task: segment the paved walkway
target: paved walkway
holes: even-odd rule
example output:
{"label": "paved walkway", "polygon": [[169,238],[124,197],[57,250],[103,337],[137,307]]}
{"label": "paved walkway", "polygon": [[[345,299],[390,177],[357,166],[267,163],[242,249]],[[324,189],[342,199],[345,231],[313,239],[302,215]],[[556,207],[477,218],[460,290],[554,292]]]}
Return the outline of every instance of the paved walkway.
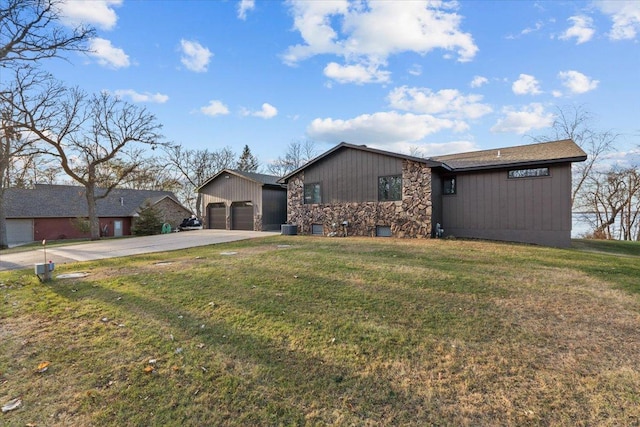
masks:
{"label": "paved walkway", "polygon": [[[55,246],[46,249],[47,263],[50,259],[57,264],[80,261],[86,261],[156,252],[168,251],[255,238],[276,235],[280,233],[271,232],[210,230],[201,230],[166,234],[160,235],[103,240],[84,243],[71,244],[67,246]],[[43,248],[39,247],[28,251],[13,253],[0,253],[0,271],[33,268],[34,264],[45,262]]]}

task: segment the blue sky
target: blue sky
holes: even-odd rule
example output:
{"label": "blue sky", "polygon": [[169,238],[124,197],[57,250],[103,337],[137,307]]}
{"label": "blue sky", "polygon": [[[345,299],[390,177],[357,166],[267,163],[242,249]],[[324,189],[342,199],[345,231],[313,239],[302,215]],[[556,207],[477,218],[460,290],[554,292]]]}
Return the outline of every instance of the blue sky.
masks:
{"label": "blue sky", "polygon": [[343,141],[399,152],[435,155],[531,143],[530,136],[548,135],[557,106],[579,105],[595,115],[594,128],[618,132],[618,157],[625,157],[640,144],[640,1],[346,1],[257,1],[67,0],[63,7],[64,22],[71,26],[83,21],[99,30],[89,55],[71,54],[68,62],[52,60],[45,65],[58,79],[91,93],[105,90],[146,108],[159,119],[166,138],[187,148],[215,150],[229,146],[239,154],[246,143],[263,165],[284,154],[291,141],[313,140],[320,153]]}

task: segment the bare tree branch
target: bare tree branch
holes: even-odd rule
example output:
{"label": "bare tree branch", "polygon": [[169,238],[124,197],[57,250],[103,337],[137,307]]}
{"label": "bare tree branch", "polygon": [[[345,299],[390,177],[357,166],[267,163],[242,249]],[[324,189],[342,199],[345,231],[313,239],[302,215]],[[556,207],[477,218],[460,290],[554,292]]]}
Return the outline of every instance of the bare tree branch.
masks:
{"label": "bare tree branch", "polygon": [[32,63],[49,58],[63,58],[62,52],[86,52],[90,49],[84,44],[91,38],[95,36],[95,29],[83,26],[78,26],[72,29],[68,29],[61,25],[60,0],[7,0],[0,3],[0,32],[2,36],[0,44],[0,67],[11,67],[26,62]]}

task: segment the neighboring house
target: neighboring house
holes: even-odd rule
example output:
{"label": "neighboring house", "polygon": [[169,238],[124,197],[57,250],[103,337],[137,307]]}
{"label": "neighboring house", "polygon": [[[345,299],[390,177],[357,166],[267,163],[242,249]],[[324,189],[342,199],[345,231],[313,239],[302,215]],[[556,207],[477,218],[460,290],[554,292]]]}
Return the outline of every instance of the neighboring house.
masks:
{"label": "neighboring house", "polygon": [[[32,189],[9,188],[5,190],[8,241],[10,245],[46,239],[53,240],[90,237],[89,233],[80,224],[86,220],[88,213],[84,187],[60,185],[44,185],[38,184]],[[191,212],[179,203],[172,192],[128,189],[113,189],[106,198],[97,200],[97,210],[100,223],[101,233],[104,237],[130,235],[132,226],[141,209],[148,203],[155,207],[160,213],[163,221],[177,227],[183,218],[191,216]],[[98,194],[103,190],[97,189]]]}
{"label": "neighboring house", "polygon": [[280,230],[281,225],[286,222],[286,189],[276,181],[280,177],[229,169],[224,169],[206,181],[196,191],[202,194],[202,201],[203,223],[206,228],[230,230],[252,230],[259,231]]}
{"label": "neighboring house", "polygon": [[586,154],[571,140],[551,142],[423,159],[346,143],[342,143],[282,178],[280,182],[288,186],[287,223],[298,225],[298,233],[307,234],[410,237],[419,238],[435,236],[438,223],[444,230],[442,236],[477,238],[531,243],[562,247],[570,244],[571,222],[571,163],[586,160]]}

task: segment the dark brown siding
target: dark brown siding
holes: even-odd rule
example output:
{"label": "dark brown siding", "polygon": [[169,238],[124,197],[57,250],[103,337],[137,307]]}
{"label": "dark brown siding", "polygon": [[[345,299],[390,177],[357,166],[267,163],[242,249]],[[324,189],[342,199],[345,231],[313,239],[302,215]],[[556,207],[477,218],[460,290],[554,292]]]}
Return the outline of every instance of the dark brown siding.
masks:
{"label": "dark brown siding", "polygon": [[263,188],[262,197],[262,210],[263,214],[262,221],[262,231],[276,230],[276,231],[281,229],[281,225],[286,223],[287,214],[286,210],[287,202],[287,196],[286,189],[277,189]]}
{"label": "dark brown siding", "polygon": [[326,159],[305,169],[305,184],[320,183],[322,203],[365,202],[378,200],[378,176],[402,175],[402,160],[400,159],[379,154],[351,149],[346,149],[338,152]]}
{"label": "dark brown siding", "polygon": [[441,222],[445,230],[445,235],[496,240],[504,240],[564,247],[570,246],[571,224],[571,207],[570,203],[571,183],[571,164],[550,166],[550,177],[507,179],[507,170],[457,174],[457,195],[442,195],[442,211]]}

